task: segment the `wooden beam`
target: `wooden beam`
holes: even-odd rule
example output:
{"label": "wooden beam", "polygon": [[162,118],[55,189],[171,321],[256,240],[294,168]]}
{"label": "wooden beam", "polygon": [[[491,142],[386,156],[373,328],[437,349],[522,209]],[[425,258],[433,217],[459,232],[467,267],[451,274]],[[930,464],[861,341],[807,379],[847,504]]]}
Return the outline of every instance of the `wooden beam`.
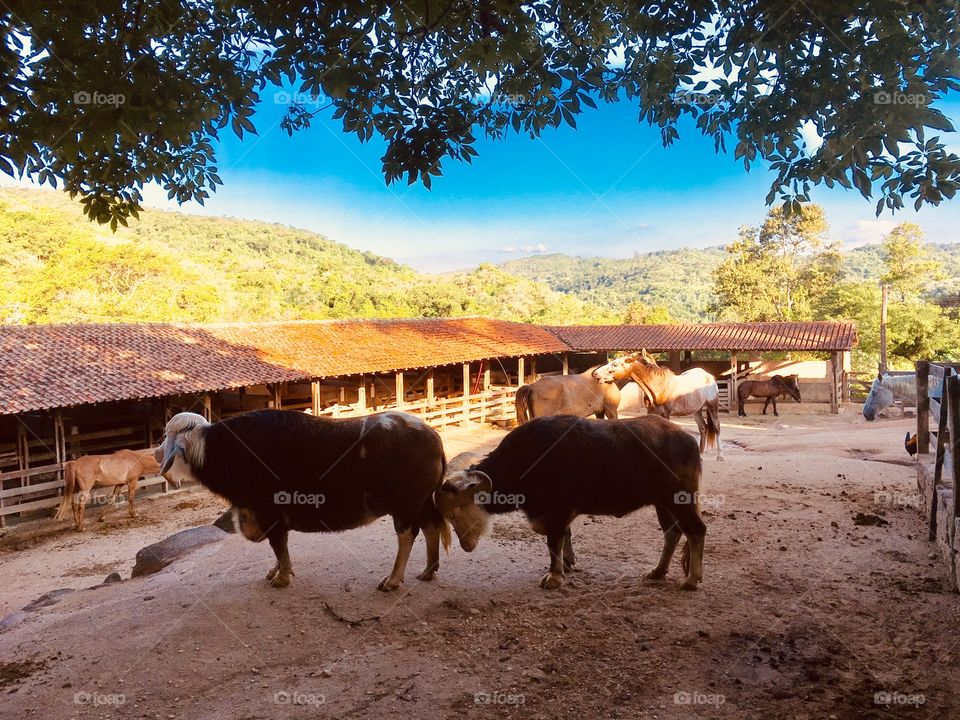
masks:
{"label": "wooden beam", "polygon": [[930,400],[929,395],[929,361],[923,360],[916,363],[918,399],[917,416],[917,452],[923,454],[928,453],[930,436],[929,431]]}
{"label": "wooden beam", "polygon": [[531,357],[530,366],[530,374],[531,382],[535,382],[537,378],[537,358],[535,357]]}
{"label": "wooden beam", "polygon": [[484,365],[483,380],[483,392],[489,392],[492,386],[491,376],[491,372],[490,363],[486,362]]}
{"label": "wooden beam", "polygon": [[428,370],[426,378],[426,398],[429,406],[435,402],[435,388],[434,369],[432,368]]}
{"label": "wooden beam", "polygon": [[681,370],[681,366],[682,360],[681,351],[670,351],[669,356],[669,366],[672,371],[676,374],[680,374]]}
{"label": "wooden beam", "polygon": [[395,374],[395,384],[396,406],[401,409],[405,403],[404,373],[402,371]]}
{"label": "wooden beam", "polygon": [[562,353],[562,375],[569,375],[569,353]]}
{"label": "wooden beam", "polygon": [[519,387],[525,384],[525,359],[521,356],[518,360],[518,379],[517,383],[518,387]]}
{"label": "wooden beam", "polygon": [[738,361],[736,352],[730,351],[731,371],[731,378],[728,387],[728,411],[732,414],[738,406],[737,391],[737,369]]}
{"label": "wooden beam", "polygon": [[840,353],[835,351],[831,355],[831,374],[830,405],[832,414],[839,414],[840,388],[839,390],[840,378]]}
{"label": "wooden beam", "polygon": [[462,424],[465,426],[469,424],[470,408],[469,402],[470,388],[470,363],[464,363],[462,367],[463,373],[463,406],[462,411],[463,415]]}
{"label": "wooden beam", "polygon": [[360,375],[360,381],[358,387],[358,413],[365,413],[367,405],[366,398],[366,386],[364,377]]}
{"label": "wooden beam", "polygon": [[314,416],[320,415],[321,407],[321,399],[322,395],[321,380],[313,380],[311,383],[311,411]]}

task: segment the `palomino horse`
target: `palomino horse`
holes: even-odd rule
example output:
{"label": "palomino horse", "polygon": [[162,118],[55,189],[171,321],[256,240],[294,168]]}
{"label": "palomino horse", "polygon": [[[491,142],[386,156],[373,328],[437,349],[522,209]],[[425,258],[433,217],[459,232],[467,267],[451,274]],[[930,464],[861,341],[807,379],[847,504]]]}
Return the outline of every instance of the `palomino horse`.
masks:
{"label": "palomino horse", "polygon": [[[64,472],[65,486],[64,495],[55,517],[57,520],[65,518],[68,508],[72,507],[76,528],[80,531],[84,531],[84,510],[94,487],[114,487],[113,493],[109,496],[100,520],[104,519],[113,506],[124,485],[127,486],[129,517],[137,517],[134,501],[138,479],[146,474],[159,472],[160,466],[154,457],[152,449],[137,451],[124,449],[109,455],[89,455],[66,463]],[[171,478],[175,486],[179,488],[179,480]]]}
{"label": "palomino horse", "polygon": [[862,411],[866,420],[873,421],[879,413],[894,404],[897,399],[910,401],[913,405],[917,405],[916,373],[911,374],[899,375],[880,374],[874,380]]}
{"label": "palomino horse", "polygon": [[593,415],[598,418],[617,419],[620,399],[620,390],[615,382],[599,382],[593,377],[594,367],[580,374],[570,375],[546,376],[529,385],[524,385],[518,389],[515,400],[518,424],[522,424],[536,417],[565,414],[583,417]]}
{"label": "palomino horse", "polygon": [[699,430],[701,454],[709,446],[717,445],[717,460],[723,460],[719,418],[719,390],[714,376],[699,368],[693,368],[679,375],[674,374],[670,369],[659,366],[651,355],[642,350],[639,354],[618,358],[592,372],[595,379],[604,382],[622,382],[632,380],[638,384],[649,413],[659,415],[668,419],[673,415],[693,415]]}
{"label": "palomino horse", "polygon": [[766,414],[768,406],[772,400],[774,416],[778,416],[776,399],[779,395],[788,394],[797,402],[801,402],[800,390],[797,381],[797,375],[782,376],[774,375],[768,380],[746,380],[737,385],[738,416],[746,417],[744,405],[749,396],[766,398],[763,409],[762,414]]}

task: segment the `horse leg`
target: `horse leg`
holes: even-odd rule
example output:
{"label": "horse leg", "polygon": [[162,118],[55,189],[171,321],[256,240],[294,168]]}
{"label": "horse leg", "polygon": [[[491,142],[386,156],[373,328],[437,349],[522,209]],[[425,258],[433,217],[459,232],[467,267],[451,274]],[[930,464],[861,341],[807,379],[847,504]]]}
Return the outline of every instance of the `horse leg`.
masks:
{"label": "horse leg", "polygon": [[770,403],[770,396],[767,396],[765,400],[763,409],[762,414],[765,415],[767,414],[767,410]]}
{"label": "horse leg", "polygon": [[707,432],[706,431],[706,422],[702,415],[702,409],[693,414],[699,433],[699,450],[701,455],[703,455],[706,445]]}
{"label": "horse leg", "polygon": [[745,408],[745,402],[748,396],[746,394],[742,394],[738,393],[738,416],[742,417],[746,417]]}
{"label": "horse leg", "polygon": [[137,488],[138,478],[135,478],[127,484],[128,506],[128,517],[133,518],[139,516],[135,508],[135,496]]}
{"label": "horse leg", "polygon": [[776,400],[776,396],[772,396],[770,399],[772,400],[773,412],[774,416],[779,416],[779,414],[777,408]]}
{"label": "horse leg", "polygon": [[659,524],[664,535],[664,544],[659,562],[654,569],[645,575],[646,580],[660,580],[664,578],[682,533],[680,527],[672,513],[667,509],[657,505],[656,510]]}
{"label": "horse leg", "polygon": [[80,492],[75,495],[74,511],[75,523],[77,531],[84,532],[85,507],[90,494],[90,489],[80,486]]}
{"label": "horse leg", "polygon": [[112,493],[108,497],[103,511],[100,516],[99,520],[103,522],[108,514],[113,508],[119,494],[122,489],[122,485],[119,484],[114,486]]}

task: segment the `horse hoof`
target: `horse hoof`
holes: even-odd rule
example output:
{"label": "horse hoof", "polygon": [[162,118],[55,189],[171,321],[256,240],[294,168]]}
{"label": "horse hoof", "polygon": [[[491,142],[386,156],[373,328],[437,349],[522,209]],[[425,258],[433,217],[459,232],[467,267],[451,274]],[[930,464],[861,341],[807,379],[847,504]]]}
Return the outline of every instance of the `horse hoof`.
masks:
{"label": "horse hoof", "polygon": [[687,580],[680,586],[681,590],[688,591],[697,591],[698,587],[697,583]]}
{"label": "horse hoof", "polygon": [[391,592],[397,590],[402,585],[402,581],[395,581],[389,576],[380,581],[377,587],[381,592]]}
{"label": "horse hoof", "polygon": [[553,573],[546,573],[539,583],[540,587],[546,590],[551,590],[559,588],[563,583],[563,578],[560,576]]}

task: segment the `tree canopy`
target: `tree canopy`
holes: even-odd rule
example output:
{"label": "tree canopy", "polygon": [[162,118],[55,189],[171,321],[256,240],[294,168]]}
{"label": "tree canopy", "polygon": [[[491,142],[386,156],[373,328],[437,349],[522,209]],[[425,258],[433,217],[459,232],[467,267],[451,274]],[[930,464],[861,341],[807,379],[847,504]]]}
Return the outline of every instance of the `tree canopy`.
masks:
{"label": "tree canopy", "polygon": [[[930,131],[954,130],[935,102],[960,86],[960,12],[954,0],[900,1],[807,0],[793,4],[767,0],[694,0],[689,2],[445,0],[302,2],[246,0],[61,0],[56,3],[10,0],[0,7],[5,29],[0,64],[0,170],[63,188],[82,197],[89,218],[115,225],[138,213],[143,184],[156,181],[177,201],[203,201],[220,183],[214,146],[224,128],[242,136],[256,132],[255,109],[269,97],[288,105],[283,127],[293,134],[321,113],[328,113],[364,142],[378,136],[385,144],[381,170],[388,184],[401,178],[428,186],[447,160],[472,161],[478,134],[500,139],[510,131],[535,137],[549,127],[576,124],[576,115],[603,102],[627,101],[637,106],[639,119],[658,127],[667,146],[692,125],[749,167],[762,161],[775,175],[767,201],[780,199],[796,210],[815,184],[853,186],[866,197],[878,194],[877,212],[899,209],[909,197],[918,206],[953,197],[960,183],[960,160]],[[823,142],[808,145],[803,139],[814,131]]]}

